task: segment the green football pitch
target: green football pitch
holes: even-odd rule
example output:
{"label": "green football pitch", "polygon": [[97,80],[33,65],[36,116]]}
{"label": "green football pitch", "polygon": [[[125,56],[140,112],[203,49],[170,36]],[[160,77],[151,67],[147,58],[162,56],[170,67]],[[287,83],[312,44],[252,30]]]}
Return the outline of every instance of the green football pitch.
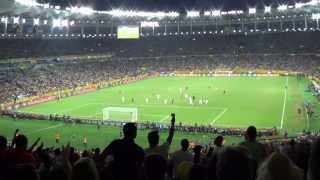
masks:
{"label": "green football pitch", "polygon": [[[170,123],[170,113],[176,113],[177,123],[187,124],[210,125],[217,127],[239,127],[243,128],[253,125],[259,128],[269,128],[276,127],[292,134],[307,128],[316,129],[320,128],[320,123],[315,119],[308,121],[305,113],[298,114],[297,109],[303,107],[303,103],[307,101],[317,105],[315,109],[319,109],[317,102],[310,92],[305,92],[310,80],[290,77],[162,77],[139,81],[134,83],[99,90],[95,92],[54,101],[18,109],[18,111],[45,114],[55,114],[94,119],[103,119],[103,109],[109,107],[115,107],[138,108],[138,122],[153,122]],[[119,137],[119,128],[103,127],[102,131],[97,132],[96,126],[90,125],[66,125],[55,122],[41,121],[14,121],[5,119],[1,122],[0,131],[11,131],[15,128],[19,128],[35,137],[40,136],[47,140],[49,144],[54,142],[54,133],[59,132],[65,141],[74,141],[75,137],[79,139],[85,135],[92,147],[104,145],[111,140]],[[208,142],[212,136],[207,134],[179,133],[174,146],[178,147],[178,140],[184,137],[199,141]],[[130,120],[130,113],[109,113],[112,119]],[[146,146],[146,131],[142,131],[137,143]],[[185,99],[185,94],[196,97],[192,105],[189,101],[189,98]],[[226,142],[232,143],[241,139],[232,137]],[[75,140],[77,145],[81,146],[80,140]],[[200,98],[204,103],[199,104]],[[204,101],[208,100],[207,105]]]}
{"label": "green football pitch", "polygon": [[[294,77],[188,77],[162,77],[153,79],[145,80],[134,83],[111,88],[103,89],[96,92],[83,95],[70,97],[63,99],[33,106],[20,109],[20,111],[44,114],[51,114],[68,115],[76,117],[98,119],[102,119],[103,115],[103,109],[109,107],[125,107],[138,109],[138,121],[144,121],[168,123],[170,119],[169,115],[173,112],[176,113],[177,121],[183,124],[213,125],[219,127],[240,127],[244,128],[250,125],[254,125],[260,128],[294,128],[298,125],[305,125],[305,114],[297,115],[297,108],[302,106],[305,100],[303,96],[304,91],[307,85],[307,81],[299,81]],[[130,120],[130,113],[109,112],[112,119]],[[190,97],[195,96],[194,104],[190,104],[189,98],[185,99],[185,93]],[[208,100],[208,104],[204,104],[204,100]],[[202,106],[198,101],[203,100]],[[148,97],[148,103],[145,101]],[[156,96],[160,96],[159,100]]]}

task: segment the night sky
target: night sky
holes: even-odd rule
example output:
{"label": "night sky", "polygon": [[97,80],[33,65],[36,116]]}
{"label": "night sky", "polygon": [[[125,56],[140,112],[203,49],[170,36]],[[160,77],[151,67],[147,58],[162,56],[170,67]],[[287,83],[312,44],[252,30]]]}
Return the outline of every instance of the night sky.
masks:
{"label": "night sky", "polygon": [[266,5],[271,5],[276,6],[283,3],[290,4],[294,4],[294,2],[305,2],[309,0],[246,0],[38,0],[41,2],[49,2],[53,4],[64,6],[77,5],[83,5],[90,6],[98,10],[109,10],[113,8],[131,9],[140,10],[151,10],[173,11],[171,10],[177,11],[196,10],[203,10],[215,8],[224,10],[237,9],[241,10],[245,10],[249,7],[256,7],[260,8]]}

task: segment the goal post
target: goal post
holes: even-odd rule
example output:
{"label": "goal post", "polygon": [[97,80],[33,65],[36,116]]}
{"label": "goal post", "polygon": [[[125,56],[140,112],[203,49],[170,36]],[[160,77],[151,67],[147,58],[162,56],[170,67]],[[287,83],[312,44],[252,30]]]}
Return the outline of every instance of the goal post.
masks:
{"label": "goal post", "polygon": [[122,114],[126,114],[126,113],[130,115],[130,121],[133,122],[137,122],[138,120],[138,110],[137,108],[121,107],[107,107],[102,110],[103,112],[103,116],[102,120],[104,121],[115,120],[123,120],[125,119],[117,118],[118,117],[114,118],[111,117],[111,113]]}

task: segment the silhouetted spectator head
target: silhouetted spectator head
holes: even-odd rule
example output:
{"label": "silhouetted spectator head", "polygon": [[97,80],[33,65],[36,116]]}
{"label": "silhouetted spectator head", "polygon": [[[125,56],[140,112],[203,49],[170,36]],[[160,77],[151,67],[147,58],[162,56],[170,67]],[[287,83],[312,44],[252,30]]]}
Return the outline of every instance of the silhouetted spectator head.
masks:
{"label": "silhouetted spectator head", "polygon": [[206,178],[206,172],[204,167],[200,165],[193,165],[193,166],[190,171],[189,174],[189,180],[205,180]]}
{"label": "silhouetted spectator head", "polygon": [[252,126],[249,126],[246,131],[246,139],[249,141],[255,141],[257,136],[257,131],[256,127]]}
{"label": "silhouetted spectator head", "polygon": [[287,180],[302,180],[303,178],[303,171],[292,164],[292,162],[284,155],[280,153],[273,153],[262,163],[258,171],[258,175],[257,180],[282,180],[286,179]]}
{"label": "silhouetted spectator head", "polygon": [[94,162],[92,159],[88,158],[83,158],[76,162],[72,170],[72,174],[71,179],[74,180],[99,180],[99,175]]}
{"label": "silhouetted spectator head", "polygon": [[224,137],[220,135],[216,137],[214,141],[214,145],[219,146],[219,147],[223,145],[224,138],[222,138]]}
{"label": "silhouetted spectator head", "polygon": [[159,132],[155,130],[148,133],[148,141],[150,146],[153,147],[158,145],[159,143]]}
{"label": "silhouetted spectator head", "polygon": [[162,180],[165,178],[165,174],[167,169],[167,161],[161,155],[157,155],[155,153],[154,155],[150,155],[146,157],[145,162],[145,167],[146,179],[149,180]]}
{"label": "silhouetted spectator head", "polygon": [[135,123],[126,123],[123,127],[123,133],[125,138],[134,139],[136,138],[137,134],[137,128]]}
{"label": "silhouetted spectator head", "polygon": [[94,150],[94,154],[99,155],[101,151],[100,148],[95,148]]}
{"label": "silhouetted spectator head", "polygon": [[14,168],[12,176],[13,176],[12,180],[39,180],[40,178],[36,171],[36,169],[31,165],[19,165]]}
{"label": "silhouetted spectator head", "polygon": [[0,150],[6,150],[7,146],[7,140],[4,136],[0,136]]}
{"label": "silhouetted spectator head", "polygon": [[180,143],[182,150],[184,150],[184,151],[188,150],[189,146],[189,142],[188,139],[182,139]]}
{"label": "silhouetted spectator head", "polygon": [[309,160],[309,170],[308,172],[309,180],[316,180],[320,179],[320,139],[317,139],[312,146],[311,151],[310,157]]}
{"label": "silhouetted spectator head", "polygon": [[28,140],[26,136],[21,134],[22,135],[18,135],[15,139],[15,142],[16,148],[25,149],[26,149],[28,144]]}
{"label": "silhouetted spectator head", "polygon": [[229,147],[229,148],[224,149],[221,153],[218,159],[216,172],[217,174],[217,180],[253,180],[255,172],[253,163],[251,159],[243,152],[239,150],[237,149],[239,148],[233,148]]}

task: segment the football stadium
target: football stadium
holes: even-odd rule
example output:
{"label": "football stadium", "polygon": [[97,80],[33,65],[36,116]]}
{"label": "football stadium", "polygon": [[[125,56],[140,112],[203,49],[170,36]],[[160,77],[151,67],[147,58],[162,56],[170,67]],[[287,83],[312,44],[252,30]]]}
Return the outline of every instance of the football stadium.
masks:
{"label": "football stadium", "polygon": [[131,1],[100,0],[92,1],[2,0],[0,7],[0,180],[14,179],[49,180],[53,179],[74,180],[88,179],[133,180],[230,180],[234,179],[245,180],[315,180],[320,179],[319,171],[320,87],[320,0],[289,1],[275,0],[256,1],[210,0],[197,1],[191,0],[168,2],[137,0]]}

